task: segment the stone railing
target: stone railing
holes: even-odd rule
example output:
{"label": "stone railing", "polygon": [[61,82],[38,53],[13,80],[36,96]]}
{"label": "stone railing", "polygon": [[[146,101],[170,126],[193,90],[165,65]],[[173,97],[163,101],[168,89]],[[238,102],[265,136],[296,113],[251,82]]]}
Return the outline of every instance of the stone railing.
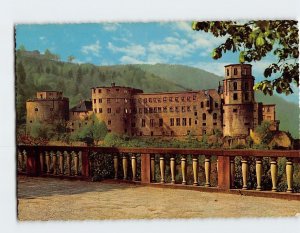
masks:
{"label": "stone railing", "polygon": [[[112,177],[116,180],[125,180],[147,185],[152,185],[158,187],[167,187],[191,189],[196,189],[204,191],[219,191],[249,195],[295,199],[300,199],[300,193],[293,191],[293,175],[300,177],[300,174],[294,174],[293,167],[300,164],[300,151],[296,150],[228,150],[206,149],[150,148],[124,148],[102,147],[77,147],[55,146],[18,146],[17,150],[18,164],[18,173],[34,176],[50,176],[63,178],[68,177],[78,179],[91,179],[93,174],[94,166],[94,158],[98,158],[109,159],[113,172]],[[282,157],[286,159],[284,171],[287,187],[283,192],[277,192],[278,166],[278,159]],[[262,177],[264,173],[263,164],[263,158],[268,158],[270,162],[268,173],[271,179],[272,187],[267,190],[262,190]],[[249,189],[249,160],[254,161],[255,177],[256,187]],[[236,179],[236,170],[238,160],[241,171],[242,187],[235,187],[234,183]],[[216,175],[214,186],[211,181],[212,165],[215,169]],[[192,182],[187,182],[187,168],[192,175]],[[203,169],[203,176],[200,180],[199,173],[200,164]],[[168,181],[165,176],[169,177]]]}

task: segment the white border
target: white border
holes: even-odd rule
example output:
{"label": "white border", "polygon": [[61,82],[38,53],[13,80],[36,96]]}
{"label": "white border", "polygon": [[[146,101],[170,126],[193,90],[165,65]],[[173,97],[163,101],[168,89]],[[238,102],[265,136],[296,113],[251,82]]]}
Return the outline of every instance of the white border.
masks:
{"label": "white border", "polygon": [[[88,0],[81,1],[77,0],[52,0],[48,1],[42,0],[1,0],[0,5],[0,81],[0,107],[1,111],[0,148],[1,167],[0,171],[1,187],[0,220],[1,232],[51,232],[55,231],[74,232],[72,233],[93,230],[115,232],[113,231],[132,232],[165,232],[171,230],[175,232],[198,232],[236,232],[241,231],[245,232],[262,231],[282,232],[299,229],[300,218],[280,219],[251,219],[209,220],[199,220],[129,221],[83,222],[27,223],[16,223],[15,163],[14,156],[15,145],[14,130],[15,126],[14,93],[14,35],[13,26],[17,23],[69,23],[114,21],[162,21],[189,20],[250,19],[299,19],[300,0],[271,1],[253,0],[249,1],[233,0],[222,1],[178,0],[149,0],[145,1],[139,0],[110,0],[106,1]],[[270,199],[271,203],[277,199]]]}

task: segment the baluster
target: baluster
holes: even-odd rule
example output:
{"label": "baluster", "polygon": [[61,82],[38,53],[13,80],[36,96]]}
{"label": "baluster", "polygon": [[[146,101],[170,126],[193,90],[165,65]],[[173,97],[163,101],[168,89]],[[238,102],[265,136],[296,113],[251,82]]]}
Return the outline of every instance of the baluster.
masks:
{"label": "baluster", "polygon": [[211,161],[210,156],[205,156],[205,174],[206,180],[205,187],[209,187],[211,186],[210,181],[211,165]]}
{"label": "baluster", "polygon": [[48,151],[46,151],[45,154],[45,159],[47,170],[48,175],[50,172],[50,155]]}
{"label": "baluster", "polygon": [[56,154],[52,151],[49,153],[51,153],[52,161],[53,174],[56,175],[57,173],[57,158]]}
{"label": "baluster", "polygon": [[79,157],[77,152],[74,152],[74,167],[75,171],[74,175],[77,176],[78,176],[79,161]]}
{"label": "baluster", "polygon": [[164,183],[165,181],[165,165],[164,156],[162,155],[160,155],[160,167],[161,181],[160,183]]}
{"label": "baluster", "polygon": [[175,159],[174,155],[171,155],[170,162],[171,177],[171,183],[174,184],[175,184]]}
{"label": "baluster", "polygon": [[41,173],[44,173],[44,159],[43,152],[40,152],[39,156],[40,164],[40,169]]}
{"label": "baluster", "polygon": [[114,155],[114,179],[117,179],[118,177],[118,156],[116,155]]}
{"label": "baluster", "polygon": [[232,189],[234,187],[235,173],[235,157],[230,157],[230,185]]}
{"label": "baluster", "polygon": [[26,150],[23,150],[23,154],[24,160],[23,169],[21,170],[26,171],[27,167],[27,154]]}
{"label": "baluster", "polygon": [[272,191],[275,192],[277,191],[277,177],[278,173],[277,164],[277,158],[271,157],[271,171],[272,187]]}
{"label": "baluster", "polygon": [[186,157],[184,156],[182,156],[181,161],[182,178],[182,184],[185,185],[186,183]]}
{"label": "baluster", "polygon": [[151,181],[155,181],[155,157],[152,153],[150,156],[150,162],[151,176]]}
{"label": "baluster", "polygon": [[257,185],[256,189],[257,191],[261,191],[262,189],[261,185],[262,175],[263,170],[262,165],[262,160],[261,158],[257,158],[256,161],[256,171]]}
{"label": "baluster", "polygon": [[128,171],[127,173],[128,167],[128,163],[127,158],[125,154],[124,153],[122,158],[123,170],[123,179],[126,180],[127,178],[127,177]]}
{"label": "baluster", "polygon": [[194,180],[193,185],[196,186],[198,185],[198,160],[197,156],[194,156],[193,159],[193,170]]}
{"label": "baluster", "polygon": [[60,175],[63,175],[64,173],[64,159],[63,152],[62,154],[59,150],[57,153],[57,155],[59,158],[59,167]]}
{"label": "baluster", "polygon": [[242,162],[241,160],[242,166],[242,171],[243,185],[242,189],[245,190],[246,190],[248,189],[247,185],[248,175],[248,162],[246,157],[242,157]]}
{"label": "baluster", "polygon": [[136,171],[137,167],[136,160],[136,155],[134,154],[132,154],[131,158],[132,172],[132,180],[135,181],[136,179]]}
{"label": "baluster", "polygon": [[71,154],[67,151],[65,151],[65,153],[67,157],[67,175],[70,176],[71,176]]}
{"label": "baluster", "polygon": [[288,188],[287,186],[287,191],[288,193],[292,193],[293,191],[293,163],[291,158],[287,158],[286,165],[286,172],[287,184]]}
{"label": "baluster", "polygon": [[23,164],[24,158],[23,154],[19,149],[18,151],[18,170],[21,171],[23,170]]}

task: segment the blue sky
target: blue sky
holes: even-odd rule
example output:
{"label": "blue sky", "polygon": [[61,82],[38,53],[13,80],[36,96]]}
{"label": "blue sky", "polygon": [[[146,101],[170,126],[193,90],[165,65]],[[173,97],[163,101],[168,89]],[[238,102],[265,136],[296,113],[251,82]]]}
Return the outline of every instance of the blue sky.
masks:
{"label": "blue sky", "polygon": [[[227,53],[219,60],[212,60],[211,53],[214,48],[224,41],[224,38],[216,38],[207,33],[195,31],[191,30],[191,22],[181,22],[173,22],[131,23],[110,23],[76,24],[38,24],[16,25],[16,46],[24,45],[27,50],[38,50],[43,53],[47,49],[61,56],[61,60],[67,60],[68,56],[72,55],[76,58],[74,62],[81,63],[91,63],[97,65],[130,64],[137,64],[142,63],[153,64],[157,63],[178,64],[186,65],[200,68],[219,75],[223,76],[224,72],[224,66],[233,63],[238,63],[238,53]],[[271,63],[277,60],[272,56],[268,56],[259,62],[253,63],[253,73],[257,81],[263,80],[263,70]],[[291,95],[285,99],[298,103],[298,95]]]}

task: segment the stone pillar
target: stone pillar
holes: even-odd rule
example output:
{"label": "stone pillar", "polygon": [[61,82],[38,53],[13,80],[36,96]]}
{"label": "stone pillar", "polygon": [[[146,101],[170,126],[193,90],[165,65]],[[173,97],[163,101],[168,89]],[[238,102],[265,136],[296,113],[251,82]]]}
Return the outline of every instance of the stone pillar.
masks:
{"label": "stone pillar", "polygon": [[66,153],[67,159],[67,175],[70,176],[71,176],[71,155],[68,151],[64,152]]}
{"label": "stone pillar", "polygon": [[113,158],[114,164],[114,179],[118,179],[118,156],[116,155],[114,155],[114,160]]}
{"label": "stone pillar", "polygon": [[277,178],[278,174],[277,163],[277,158],[271,157],[271,169],[270,167],[271,171],[272,187],[272,191],[275,192],[277,191]]}
{"label": "stone pillar", "polygon": [[43,152],[40,152],[39,156],[40,164],[40,169],[41,173],[44,173],[44,159]]}
{"label": "stone pillar", "polygon": [[52,150],[50,153],[52,160],[53,175],[56,175],[57,173],[57,159],[56,155]]}
{"label": "stone pillar", "polygon": [[185,185],[186,185],[186,169],[187,171],[186,164],[186,157],[184,156],[182,156],[181,161],[182,178],[182,184]]}
{"label": "stone pillar", "polygon": [[171,155],[170,162],[171,179],[171,183],[174,184],[175,184],[175,159],[174,155]]}
{"label": "stone pillar", "polygon": [[134,153],[131,157],[132,172],[132,180],[135,181],[136,179],[136,173],[137,167],[136,160],[136,156]]}
{"label": "stone pillar", "polygon": [[211,186],[210,181],[211,165],[211,161],[210,156],[205,156],[205,179],[206,177],[205,187],[209,187]]}
{"label": "stone pillar", "polygon": [[242,157],[242,162],[241,160],[242,166],[242,173],[243,185],[242,189],[245,190],[249,189],[248,188],[247,186],[248,174],[248,162],[246,157]]}
{"label": "stone pillar", "polygon": [[257,191],[261,191],[262,190],[261,183],[263,170],[262,165],[262,160],[260,157],[256,159],[256,171],[257,185],[256,189]]}
{"label": "stone pillar", "polygon": [[164,159],[165,160],[163,155],[161,155],[160,158],[160,171],[161,179],[160,183],[165,183],[165,163]]}
{"label": "stone pillar", "polygon": [[152,153],[150,156],[150,162],[151,176],[151,181],[155,181],[155,157]]}
{"label": "stone pillar", "polygon": [[292,160],[291,158],[287,158],[286,165],[286,172],[287,184],[288,188],[287,186],[287,191],[288,193],[292,193],[293,191],[293,165]]}
{"label": "stone pillar", "polygon": [[128,163],[127,158],[125,154],[123,154],[122,158],[123,172],[123,179],[126,180],[127,179],[128,169]]}
{"label": "stone pillar", "polygon": [[235,174],[235,157],[230,157],[230,187],[233,188],[234,188]]}
{"label": "stone pillar", "polygon": [[45,159],[47,171],[48,175],[50,172],[50,155],[48,151],[46,151],[45,154]]}
{"label": "stone pillar", "polygon": [[193,172],[194,180],[193,184],[194,186],[198,186],[198,159],[197,157],[199,156],[193,156]]}
{"label": "stone pillar", "polygon": [[74,175],[77,176],[78,176],[79,164],[79,158],[78,153],[74,151],[73,153],[74,157],[74,171],[75,169]]}
{"label": "stone pillar", "polygon": [[59,158],[59,167],[60,175],[63,175],[64,173],[64,159],[63,152],[62,154],[59,150],[57,153],[57,155]]}

